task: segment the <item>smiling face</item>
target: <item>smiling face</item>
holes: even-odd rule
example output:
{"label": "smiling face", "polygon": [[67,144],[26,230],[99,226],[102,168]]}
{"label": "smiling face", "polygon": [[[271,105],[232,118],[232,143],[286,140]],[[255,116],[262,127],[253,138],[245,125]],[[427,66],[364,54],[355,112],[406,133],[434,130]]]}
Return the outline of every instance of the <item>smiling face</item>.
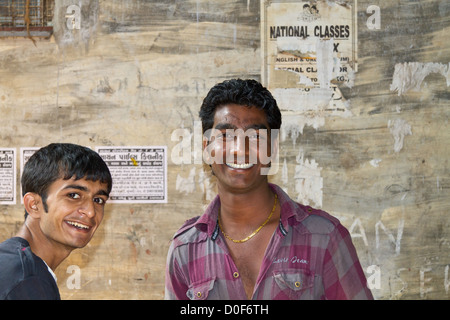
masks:
{"label": "smiling face", "polygon": [[62,246],[70,250],[83,247],[87,245],[102,221],[104,213],[104,206],[108,198],[107,188],[107,184],[99,181],[94,181],[83,179],[76,180],[73,178],[66,180],[60,178],[50,185],[48,191],[48,195],[46,200],[48,212],[44,212],[44,208],[41,201],[40,206],[39,226],[42,232],[51,243],[57,246]]}
{"label": "smiling face", "polygon": [[214,173],[218,180],[219,186],[230,190],[243,192],[261,185],[261,183],[267,183],[267,176],[261,173],[261,169],[269,166],[268,161],[261,161],[263,156],[265,157],[270,156],[271,151],[270,138],[270,129],[265,112],[255,107],[248,107],[235,104],[227,104],[217,108],[214,117],[214,121],[211,140],[207,147],[210,154],[214,159],[211,164]]}

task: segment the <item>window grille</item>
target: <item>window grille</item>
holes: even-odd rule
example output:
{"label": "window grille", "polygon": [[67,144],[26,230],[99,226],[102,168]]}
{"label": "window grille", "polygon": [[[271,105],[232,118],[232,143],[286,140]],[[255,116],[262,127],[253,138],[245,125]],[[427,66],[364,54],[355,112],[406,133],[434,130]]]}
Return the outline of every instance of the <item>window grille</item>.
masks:
{"label": "window grille", "polygon": [[0,36],[49,36],[53,31],[52,21],[54,8],[54,0],[0,0]]}

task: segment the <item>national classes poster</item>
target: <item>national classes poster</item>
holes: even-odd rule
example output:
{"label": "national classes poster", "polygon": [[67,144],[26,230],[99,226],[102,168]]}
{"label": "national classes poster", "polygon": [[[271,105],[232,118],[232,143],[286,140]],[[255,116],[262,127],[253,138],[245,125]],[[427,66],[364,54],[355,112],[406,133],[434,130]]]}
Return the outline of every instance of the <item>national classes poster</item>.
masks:
{"label": "national classes poster", "polygon": [[269,90],[276,88],[301,88],[306,89],[331,87],[338,84],[348,83],[353,80],[353,75],[357,70],[357,17],[356,0],[350,1],[311,1],[261,0],[262,81]]}

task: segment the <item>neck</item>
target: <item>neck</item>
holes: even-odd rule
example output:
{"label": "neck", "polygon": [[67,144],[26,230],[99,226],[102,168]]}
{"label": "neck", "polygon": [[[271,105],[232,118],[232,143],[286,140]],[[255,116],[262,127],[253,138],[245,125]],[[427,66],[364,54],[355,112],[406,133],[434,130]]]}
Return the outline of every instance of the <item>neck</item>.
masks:
{"label": "neck", "polygon": [[39,227],[38,221],[34,221],[32,217],[28,216],[25,222],[19,231],[16,236],[27,240],[30,246],[31,250],[34,254],[42,259],[54,272],[62,261],[70,254],[72,250],[57,244],[46,236]]}
{"label": "neck", "polygon": [[221,203],[221,218],[225,225],[230,223],[237,224],[244,226],[249,226],[261,223],[261,218],[263,222],[269,215],[274,203],[274,196],[268,184],[264,184],[259,187],[248,192],[242,193],[237,193],[229,192],[218,187],[218,191]]}

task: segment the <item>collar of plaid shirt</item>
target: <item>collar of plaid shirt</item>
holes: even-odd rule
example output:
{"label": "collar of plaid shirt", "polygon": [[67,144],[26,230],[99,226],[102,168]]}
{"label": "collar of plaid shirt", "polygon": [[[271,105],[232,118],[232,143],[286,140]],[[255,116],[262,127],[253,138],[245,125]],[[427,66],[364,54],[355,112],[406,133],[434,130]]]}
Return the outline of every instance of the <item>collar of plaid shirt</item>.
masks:
{"label": "collar of plaid shirt", "polygon": [[[277,194],[281,209],[281,215],[277,232],[284,236],[287,234],[288,230],[289,221],[292,220],[293,224],[299,223],[306,218],[312,213],[317,214],[324,213],[324,211],[316,210],[309,206],[301,206],[304,210],[298,211],[299,204],[293,202],[285,192],[281,188],[274,184],[268,183],[273,192]],[[220,204],[220,200],[219,196],[217,196],[210,204],[202,216],[193,218],[185,222],[182,228],[176,233],[175,237],[194,226],[201,232],[206,232],[208,236],[214,241],[218,236],[220,232],[218,221],[218,215]],[[325,213],[327,216],[333,219],[338,223],[338,220],[331,216]]]}

